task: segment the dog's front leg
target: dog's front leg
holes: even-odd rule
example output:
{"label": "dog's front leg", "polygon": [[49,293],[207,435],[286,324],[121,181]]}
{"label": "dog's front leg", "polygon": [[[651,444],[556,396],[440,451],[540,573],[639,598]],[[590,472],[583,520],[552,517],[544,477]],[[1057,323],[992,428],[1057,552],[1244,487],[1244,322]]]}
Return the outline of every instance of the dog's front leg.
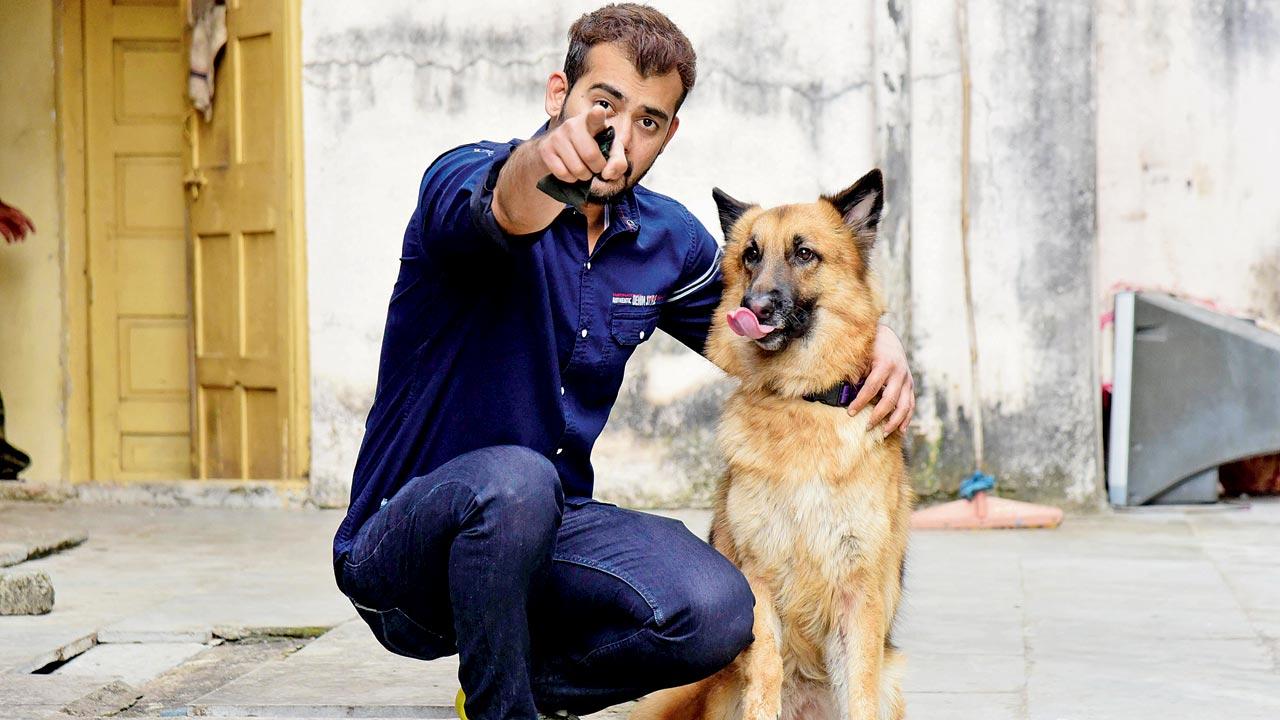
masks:
{"label": "dog's front leg", "polygon": [[781,637],[781,627],[768,586],[759,578],[748,574],[747,578],[755,597],[753,632],[755,641],[735,660],[742,672],[743,686],[742,706],[743,710],[743,720],[777,720],[781,717],[782,701],[783,666],[780,647]]}
{"label": "dog's front leg", "polygon": [[882,716],[880,707],[881,675],[884,663],[884,650],[887,631],[883,600],[878,583],[859,582],[842,595],[838,626],[829,638],[827,645],[827,664],[841,720],[876,720]]}

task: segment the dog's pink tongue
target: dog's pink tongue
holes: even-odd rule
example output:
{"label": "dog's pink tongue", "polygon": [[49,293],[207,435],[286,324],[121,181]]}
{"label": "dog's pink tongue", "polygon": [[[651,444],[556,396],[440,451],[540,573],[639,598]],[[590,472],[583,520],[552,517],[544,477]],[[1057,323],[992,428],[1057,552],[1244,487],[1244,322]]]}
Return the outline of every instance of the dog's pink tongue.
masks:
{"label": "dog's pink tongue", "polygon": [[726,319],[729,326],[736,334],[755,340],[762,338],[777,328],[773,326],[760,324],[756,316],[749,308],[741,307],[727,314]]}

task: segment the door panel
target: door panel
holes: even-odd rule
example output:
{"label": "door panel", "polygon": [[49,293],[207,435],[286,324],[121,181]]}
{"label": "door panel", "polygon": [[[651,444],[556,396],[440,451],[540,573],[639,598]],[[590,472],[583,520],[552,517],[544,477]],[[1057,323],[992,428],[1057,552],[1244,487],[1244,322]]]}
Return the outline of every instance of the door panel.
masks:
{"label": "door panel", "polygon": [[184,144],[182,137],[185,83],[181,18],[177,1],[116,5],[107,0],[85,0],[86,173],[89,259],[94,477],[101,479],[162,479],[191,477],[190,379],[191,374],[189,274],[182,186]]}
{"label": "door panel", "polygon": [[128,40],[129,36],[148,32],[172,35],[174,28],[166,26],[175,19],[172,12],[160,11],[133,16],[135,22],[145,17],[154,18],[155,28],[130,27],[128,22],[118,21],[113,24],[122,36],[113,41],[113,74],[119,81],[114,84],[115,112],[117,123],[180,122],[185,110],[182,94],[170,92],[156,92],[157,88],[183,88],[185,83],[180,24],[177,29],[178,35],[171,40]]}
{"label": "door panel", "polygon": [[214,116],[210,122],[198,120],[192,150],[193,168],[204,183],[189,204],[195,259],[195,384],[198,431],[197,471],[200,477],[258,479],[286,476],[291,443],[286,421],[290,411],[291,340],[287,323],[292,273],[288,272],[291,232],[289,144],[285,135],[286,105],[281,89],[287,76],[286,2],[232,2],[228,9],[228,43],[215,79]]}
{"label": "door panel", "polygon": [[84,0],[85,125],[93,473],[98,480],[139,480],[184,478],[275,479],[300,477],[306,470],[305,317],[297,177],[299,111],[296,0],[229,0],[228,43],[217,67],[213,117],[208,122],[188,108],[185,9],[178,0]]}

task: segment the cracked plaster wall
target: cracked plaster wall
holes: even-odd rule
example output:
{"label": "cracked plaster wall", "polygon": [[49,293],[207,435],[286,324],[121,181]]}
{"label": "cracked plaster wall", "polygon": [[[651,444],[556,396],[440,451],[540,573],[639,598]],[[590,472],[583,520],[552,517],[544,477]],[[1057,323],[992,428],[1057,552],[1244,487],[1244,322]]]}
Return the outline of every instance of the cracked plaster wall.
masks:
{"label": "cracked plaster wall", "polygon": [[[1098,229],[1101,253],[1097,294],[1102,311],[1111,309],[1113,292],[1117,286],[1155,287],[1211,301],[1228,310],[1280,324],[1280,203],[1276,203],[1276,177],[1280,156],[1280,3],[1257,0],[1104,0],[1099,3],[1098,72],[1099,76]],[[1104,368],[1109,376],[1110,357],[1104,353]]]}
{"label": "cracked plaster wall", "polygon": [[[303,77],[313,385],[313,493],[322,503],[343,503],[374,385],[381,332],[402,236],[422,170],[443,150],[472,140],[528,137],[545,119],[541,101],[546,76],[562,64],[567,26],[594,3],[568,2],[519,5],[491,2],[452,4],[386,1],[364,3],[308,2],[303,5]],[[717,183],[736,195],[768,203],[805,199],[845,186],[875,164],[877,156],[872,2],[856,2],[828,7],[816,2],[676,3],[656,3],[689,34],[699,53],[699,83],[683,108],[680,132],[646,179],[647,186],[680,199],[718,236],[710,188]],[[619,500],[652,504],[704,498],[718,466],[711,440],[717,407],[726,389],[717,369],[661,334],[637,352],[613,416],[595,451],[599,494]]]}
{"label": "cracked plaster wall", "polygon": [[[1277,75],[1272,13],[1251,0],[1073,2],[968,0],[971,148],[968,203],[980,394],[972,394],[961,267],[961,82],[955,2],[751,2],[657,2],[688,33],[699,53],[699,83],[682,112],[682,130],[645,182],[682,201],[718,235],[709,189],[713,185],[766,204],[801,199],[843,186],[877,163],[888,172],[889,202],[877,259],[892,309],[890,320],[910,345],[920,401],[911,439],[914,475],[921,491],[946,493],[972,468],[974,403],[981,403],[987,463],[1006,493],[1087,507],[1100,499],[1097,318],[1110,282],[1184,282],[1197,292],[1277,315],[1277,209],[1258,204],[1266,168],[1276,166],[1278,135],[1269,130],[1279,92],[1264,96]],[[562,59],[567,25],[594,2],[436,4],[395,0],[343,3],[304,3],[304,92],[314,387],[314,493],[322,502],[343,503],[375,379],[379,341],[402,232],[422,169],[442,150],[474,139],[528,136],[542,121],[542,83]],[[609,428],[596,447],[599,491],[612,499],[653,504],[703,499],[718,469],[710,437],[726,386],[711,366],[660,335],[637,352]]]}
{"label": "cracked plaster wall", "polygon": [[970,85],[969,243],[980,395],[974,398],[965,307],[961,248],[963,107],[957,5],[953,3],[911,3],[911,173],[910,326],[913,361],[918,373],[919,418],[912,452],[916,487],[926,493],[950,492],[974,466],[974,403],[981,402],[986,471],[996,475],[1001,493],[1080,506],[1097,502],[1100,476],[1092,295],[1094,220],[1093,20],[1090,3],[1018,2],[1011,0],[970,0],[966,3]]}

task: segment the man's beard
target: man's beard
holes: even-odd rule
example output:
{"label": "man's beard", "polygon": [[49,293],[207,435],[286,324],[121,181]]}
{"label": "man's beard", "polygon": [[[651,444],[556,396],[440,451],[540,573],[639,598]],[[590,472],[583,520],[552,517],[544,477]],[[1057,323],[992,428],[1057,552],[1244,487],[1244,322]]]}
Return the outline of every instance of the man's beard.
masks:
{"label": "man's beard", "polygon": [[[626,169],[620,184],[602,192],[597,192],[594,188],[598,182],[605,183],[598,175],[593,177],[586,198],[588,204],[604,205],[631,188],[638,184],[647,172],[647,169],[632,179],[633,165],[628,158]],[[610,185],[617,183],[619,179],[615,179]]]}

